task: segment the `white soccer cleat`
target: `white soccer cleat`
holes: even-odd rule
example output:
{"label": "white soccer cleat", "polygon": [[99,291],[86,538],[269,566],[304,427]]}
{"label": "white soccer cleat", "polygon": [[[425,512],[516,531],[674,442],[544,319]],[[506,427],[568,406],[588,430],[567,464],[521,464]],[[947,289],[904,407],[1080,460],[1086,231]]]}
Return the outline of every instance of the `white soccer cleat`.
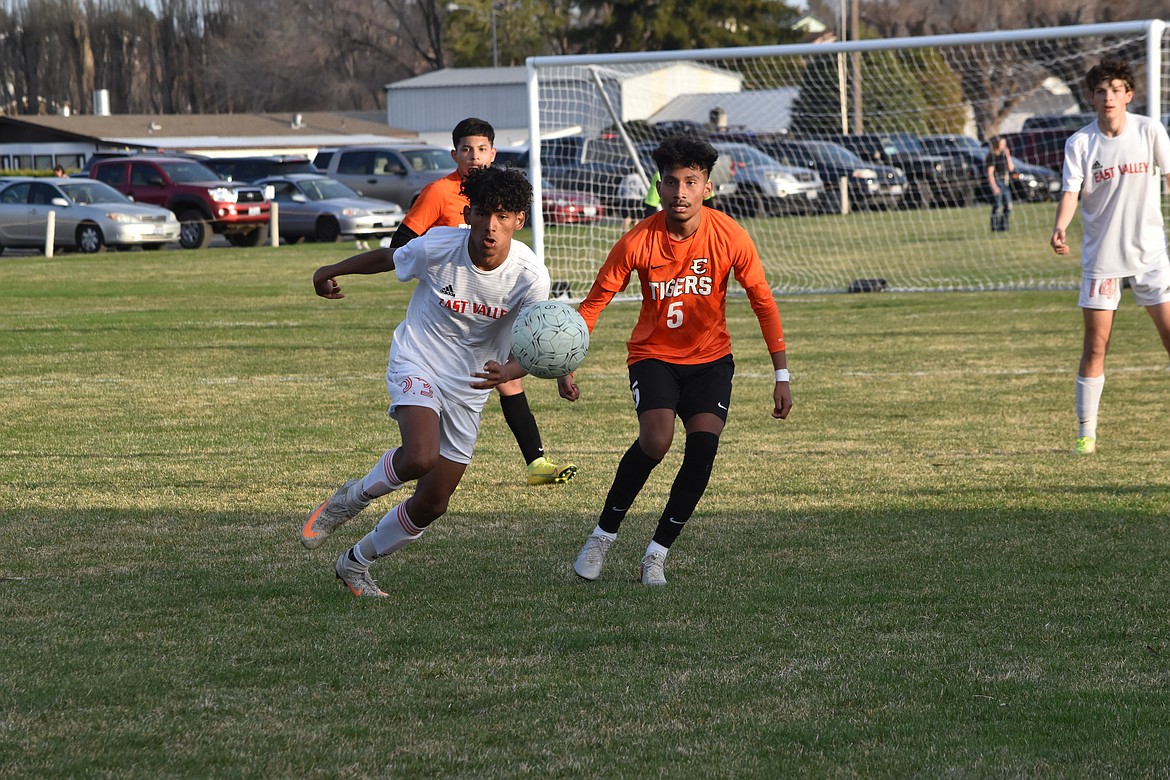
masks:
{"label": "white soccer cleat", "polygon": [[300,538],[304,548],[315,549],[322,545],[325,541],[336,529],[363,510],[370,503],[361,499],[361,479],[354,478],[342,485],[329,499],[318,506],[310,515],[302,529]]}
{"label": "white soccer cleat", "polygon": [[377,584],[369,574],[368,567],[364,567],[352,560],[347,549],[335,562],[335,575],[350,591],[354,596],[384,598],[389,595],[380,589]]}
{"label": "white soccer cleat", "polygon": [[596,535],[590,535],[580,552],[574,564],[574,570],[577,575],[587,580],[594,581],[599,577],[607,555],[615,540],[607,537]]}
{"label": "white soccer cleat", "polygon": [[641,564],[641,580],[643,585],[665,585],[667,583],[664,572],[664,565],[666,556],[659,553],[650,553],[643,557]]}

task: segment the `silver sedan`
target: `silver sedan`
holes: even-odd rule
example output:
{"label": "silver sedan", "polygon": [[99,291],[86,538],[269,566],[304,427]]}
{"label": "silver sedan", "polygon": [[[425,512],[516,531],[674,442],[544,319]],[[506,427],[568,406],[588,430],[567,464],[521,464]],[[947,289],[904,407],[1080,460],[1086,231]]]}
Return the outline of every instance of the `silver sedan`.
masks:
{"label": "silver sedan", "polygon": [[325,242],[335,242],[341,236],[360,238],[392,236],[404,217],[403,209],[393,202],[363,197],[346,185],[326,176],[315,174],[289,174],[259,180],[254,184],[265,188],[269,199],[278,206],[277,219],[280,237],[292,243],[307,238]]}
{"label": "silver sedan", "polygon": [[100,252],[107,246],[118,248],[141,246],[145,249],[156,249],[179,238],[180,226],[173,213],[162,207],[135,203],[108,185],[94,180],[75,178],[43,178],[21,177],[0,184],[0,252],[7,247],[25,247],[44,248],[49,214],[55,214],[54,246],[90,253]]}

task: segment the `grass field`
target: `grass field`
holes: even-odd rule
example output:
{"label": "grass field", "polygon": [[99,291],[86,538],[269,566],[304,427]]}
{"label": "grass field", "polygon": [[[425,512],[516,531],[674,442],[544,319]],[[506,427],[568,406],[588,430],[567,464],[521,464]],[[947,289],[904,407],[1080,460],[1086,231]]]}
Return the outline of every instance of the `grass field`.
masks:
{"label": "grass field", "polygon": [[0,665],[0,777],[348,777],[1165,777],[1170,766],[1169,406],[1167,361],[1147,317],[1127,300],[1115,328],[1097,456],[1071,457],[1079,315],[1072,292],[832,295],[782,298],[796,406],[788,422],[770,419],[771,374],[755,322],[743,298],[730,304],[738,367],[733,409],[709,491],[667,562],[668,587],[644,589],[636,570],[679,461],[674,451],[650,478],[598,583],[579,582],[570,564],[595,518],[619,457],[634,437],[622,348],[637,308],[615,303],[601,318],[576,406],[558,400],[552,382],[526,382],[550,454],[579,463],[580,475],[565,487],[529,488],[496,400],[490,400],[476,457],[447,514],[416,544],[373,568],[390,600],[355,600],[332,577],[333,558],[377,521],[373,507],[312,554],[295,540],[306,513],[345,478],[365,472],[398,435],[385,414],[384,368],[390,330],[403,313],[408,292],[384,276],[350,280],[343,302],[313,297],[310,270],[347,253],[344,247],[305,247],[0,259]]}

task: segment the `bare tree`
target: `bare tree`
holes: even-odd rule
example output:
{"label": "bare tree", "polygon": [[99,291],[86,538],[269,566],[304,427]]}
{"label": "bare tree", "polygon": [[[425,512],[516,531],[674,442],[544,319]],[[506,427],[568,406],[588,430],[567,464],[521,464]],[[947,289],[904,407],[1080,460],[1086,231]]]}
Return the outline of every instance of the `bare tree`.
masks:
{"label": "bare tree", "polygon": [[[860,4],[863,19],[884,37],[899,37],[1051,27],[1170,17],[1170,0],[1111,0],[1107,3],[1090,3],[1083,0],[988,0],[982,3],[963,3],[950,0],[866,0]],[[995,133],[1003,119],[1047,78],[1053,75],[1067,83],[1084,109],[1088,108],[1079,86],[1081,76],[1093,63],[1094,53],[1084,49],[1084,39],[1063,39],[1037,42],[1016,48],[956,47],[942,50],[955,71],[961,74],[964,95],[974,109],[976,122],[985,136]],[[1115,54],[1135,58],[1141,53],[1120,47]]]}

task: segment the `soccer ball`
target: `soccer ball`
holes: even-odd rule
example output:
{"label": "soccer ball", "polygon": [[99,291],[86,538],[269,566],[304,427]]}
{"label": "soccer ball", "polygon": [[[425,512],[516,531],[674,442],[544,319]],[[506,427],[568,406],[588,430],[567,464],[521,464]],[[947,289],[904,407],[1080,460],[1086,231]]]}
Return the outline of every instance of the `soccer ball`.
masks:
{"label": "soccer ball", "polygon": [[585,359],[589,346],[589,333],[586,323],[574,308],[560,301],[551,300],[532,304],[522,309],[512,327],[512,353],[523,368],[532,375],[541,378],[556,378],[567,375],[577,369]]}

